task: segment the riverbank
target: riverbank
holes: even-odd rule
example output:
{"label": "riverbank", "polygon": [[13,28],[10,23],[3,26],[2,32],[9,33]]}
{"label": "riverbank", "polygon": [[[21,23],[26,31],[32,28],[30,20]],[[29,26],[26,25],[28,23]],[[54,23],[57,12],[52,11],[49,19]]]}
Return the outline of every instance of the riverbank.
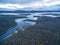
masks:
{"label": "riverbank", "polygon": [[0,35],[4,34],[7,30],[8,32],[8,29],[16,25],[18,23],[16,23],[14,18],[11,16],[12,17],[6,16],[1,16],[0,14]]}
{"label": "riverbank", "polygon": [[8,31],[8,29],[18,24],[15,22],[15,19],[24,18],[28,18],[26,16],[22,16],[17,14],[18,15],[12,15],[14,14],[10,15],[6,14],[7,15],[3,14],[0,14],[0,36]]}

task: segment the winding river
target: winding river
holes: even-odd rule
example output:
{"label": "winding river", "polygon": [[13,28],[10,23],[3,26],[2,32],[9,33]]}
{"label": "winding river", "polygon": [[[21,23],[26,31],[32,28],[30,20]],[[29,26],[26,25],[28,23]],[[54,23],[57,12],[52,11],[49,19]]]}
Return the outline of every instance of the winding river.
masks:
{"label": "winding river", "polygon": [[[21,29],[19,28],[28,26],[33,25],[35,24],[35,22],[27,21],[22,21],[27,19],[27,18],[20,18],[21,19],[15,19],[15,22],[18,24],[14,26],[10,28],[9,28],[7,32],[0,36],[0,41],[6,39],[7,38],[17,31],[17,28]],[[38,18],[33,18],[33,15],[29,15],[31,16],[27,16],[29,20],[30,19],[32,19],[32,18],[36,20]]]}
{"label": "winding river", "polygon": [[32,14],[27,16],[29,18],[25,18],[15,19],[15,22],[18,24],[8,29],[8,31],[4,34],[0,36],[0,41],[7,38],[13,34],[13,33],[17,33],[17,28],[20,29],[22,27],[31,26],[29,25],[33,25],[37,22],[25,21],[23,21],[27,19],[36,20],[39,18],[37,17],[33,17],[36,16],[45,16],[52,17],[56,17],[58,16],[50,15],[42,15],[38,14],[40,15],[36,14]]}

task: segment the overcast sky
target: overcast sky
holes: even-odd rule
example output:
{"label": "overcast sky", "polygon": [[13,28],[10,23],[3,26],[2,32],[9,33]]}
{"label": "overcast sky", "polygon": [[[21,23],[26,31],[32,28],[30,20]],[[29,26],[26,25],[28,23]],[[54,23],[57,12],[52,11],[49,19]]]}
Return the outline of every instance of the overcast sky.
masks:
{"label": "overcast sky", "polygon": [[0,0],[0,8],[4,8],[13,9],[17,9],[21,8],[32,7],[38,8],[43,7],[51,7],[56,5],[60,5],[60,0]]}
{"label": "overcast sky", "polygon": [[21,3],[19,4],[23,3],[21,4],[25,3],[28,3],[36,1],[42,1],[40,0],[0,0],[0,3]]}
{"label": "overcast sky", "polygon": [[0,0],[0,3],[17,3],[21,4],[22,2],[22,4],[26,3],[37,2],[49,2],[58,1],[60,0]]}

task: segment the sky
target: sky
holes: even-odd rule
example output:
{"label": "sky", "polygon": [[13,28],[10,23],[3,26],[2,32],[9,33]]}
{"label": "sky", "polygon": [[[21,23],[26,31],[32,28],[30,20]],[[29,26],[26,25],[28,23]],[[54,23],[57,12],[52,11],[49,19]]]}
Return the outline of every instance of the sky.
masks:
{"label": "sky", "polygon": [[0,10],[1,8],[12,9],[17,9],[30,8],[35,8],[33,9],[38,8],[43,8],[44,6],[44,10],[45,9],[49,8],[47,9],[53,9],[60,8],[60,0],[0,0]]}

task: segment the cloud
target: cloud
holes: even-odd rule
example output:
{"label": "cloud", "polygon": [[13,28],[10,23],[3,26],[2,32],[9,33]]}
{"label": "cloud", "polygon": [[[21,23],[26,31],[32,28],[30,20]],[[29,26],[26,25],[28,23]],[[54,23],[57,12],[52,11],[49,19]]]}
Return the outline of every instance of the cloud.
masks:
{"label": "cloud", "polygon": [[27,7],[19,4],[0,4],[0,8],[3,8],[14,9],[22,8]]}
{"label": "cloud", "polygon": [[26,4],[17,4],[7,3],[9,4],[0,3],[0,8],[4,8],[13,9],[17,9],[28,8],[28,7],[33,8],[41,8],[45,7],[43,8],[48,7],[52,7],[56,5],[59,5],[60,4],[60,0],[44,0],[42,1],[36,1]]}
{"label": "cloud", "polygon": [[0,3],[17,3],[21,4],[30,3],[36,1],[42,1],[40,0],[0,0]]}
{"label": "cloud", "polygon": [[55,1],[47,3],[49,2],[43,2],[45,1],[41,2],[34,2],[30,5],[37,7],[49,6],[53,6],[59,4],[60,4],[60,1]]}

